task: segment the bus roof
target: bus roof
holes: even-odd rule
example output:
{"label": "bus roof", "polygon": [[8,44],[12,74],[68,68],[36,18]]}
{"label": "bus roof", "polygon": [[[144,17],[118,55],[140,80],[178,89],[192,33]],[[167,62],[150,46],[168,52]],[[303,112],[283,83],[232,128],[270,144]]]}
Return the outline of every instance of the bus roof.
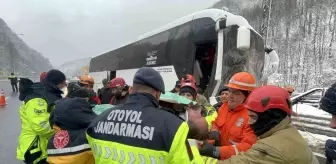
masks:
{"label": "bus roof", "polygon": [[[167,30],[178,26],[193,20],[195,19],[204,18],[210,18],[214,20],[215,22],[222,18],[233,19],[237,20],[235,19],[238,15],[235,15],[226,11],[219,9],[206,9],[191,14],[183,17],[165,25],[157,29],[150,32],[144,34],[140,36],[136,39],[126,44],[122,44],[122,45],[118,47],[113,49],[114,50],[125,46],[136,42],[140,40],[144,39],[162,32]],[[241,21],[239,21],[239,24],[244,26],[254,31],[258,34],[250,25],[246,19],[244,17],[238,16]],[[109,51],[100,54],[100,55],[111,51],[113,50],[109,50]]]}

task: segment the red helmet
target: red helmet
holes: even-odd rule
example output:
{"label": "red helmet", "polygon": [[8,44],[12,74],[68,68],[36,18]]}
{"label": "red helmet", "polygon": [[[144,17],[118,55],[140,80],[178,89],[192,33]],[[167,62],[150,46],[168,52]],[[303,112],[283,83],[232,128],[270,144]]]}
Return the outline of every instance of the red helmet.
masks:
{"label": "red helmet", "polygon": [[191,82],[182,82],[181,85],[180,89],[184,87],[189,87],[195,90],[196,92],[197,90],[197,88],[195,83]]}
{"label": "red helmet", "polygon": [[115,78],[110,81],[110,88],[115,88],[121,86],[121,87],[125,87],[126,85],[126,83],[124,79],[119,77]]}
{"label": "red helmet", "polygon": [[196,80],[195,79],[192,75],[189,74],[185,75],[183,78],[182,76],[181,84],[184,83],[188,82],[193,83],[197,84],[196,83]]}
{"label": "red helmet", "polygon": [[261,113],[265,112],[265,111],[273,108],[280,109],[284,111],[290,115],[292,111],[291,106],[290,98],[288,93],[285,89],[275,86],[270,85],[266,85],[256,89],[250,93],[250,94],[246,100],[245,105],[245,107],[252,111],[259,113]]}

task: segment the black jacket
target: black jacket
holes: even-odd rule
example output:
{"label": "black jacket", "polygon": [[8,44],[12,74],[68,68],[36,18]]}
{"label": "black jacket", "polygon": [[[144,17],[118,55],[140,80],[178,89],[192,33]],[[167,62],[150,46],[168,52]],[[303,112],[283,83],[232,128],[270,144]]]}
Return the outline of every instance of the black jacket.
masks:
{"label": "black jacket", "polygon": [[[152,95],[144,93],[132,93],[128,98],[125,104],[119,105],[105,111],[95,118],[90,125],[87,130],[87,135],[95,139],[101,140],[109,142],[113,142],[126,145],[139,147],[147,149],[170,152],[169,151],[172,143],[176,133],[183,121],[174,115],[166,111],[160,109],[158,102]],[[120,124],[135,125],[135,126],[148,127],[153,130],[153,137],[149,139],[135,137],[123,136],[121,132],[120,135],[111,135],[97,132],[96,127],[102,123],[102,122]],[[119,116],[114,118],[109,118],[113,113],[118,112],[123,113],[131,113],[130,118],[134,115],[141,122],[132,122],[131,119],[124,117],[120,120]]]}
{"label": "black jacket", "polygon": [[51,122],[59,127],[64,130],[71,130],[86,129],[94,118],[96,117],[96,114],[93,112],[91,107],[89,103],[86,99],[82,98],[65,98],[56,102],[55,107],[56,108],[52,111],[53,115],[50,116],[50,122]]}
{"label": "black jacket", "polygon": [[320,103],[320,108],[325,111],[333,115],[336,115],[336,83],[334,84],[326,91],[325,95],[321,98]]}
{"label": "black jacket", "polygon": [[[47,147],[48,151],[48,156],[64,156],[69,155],[78,154],[84,151],[89,151],[90,147],[86,146],[88,142],[87,141],[85,133],[86,129],[90,124],[92,120],[97,116],[92,110],[90,105],[86,99],[82,98],[65,98],[56,102],[55,107],[53,111],[53,115],[50,116],[50,122],[55,125],[61,129],[61,131],[59,131],[49,139]],[[50,150],[55,150],[59,148],[58,146],[62,145],[63,144],[64,148],[78,147],[80,146],[81,148],[77,150],[73,151],[68,151],[52,153]],[[63,143],[61,141],[65,141],[63,140],[67,140],[67,142]]]}
{"label": "black jacket", "polygon": [[10,80],[11,84],[16,84],[18,82],[18,78],[15,76],[10,76],[8,79]]}
{"label": "black jacket", "polygon": [[98,96],[101,101],[101,104],[109,104],[113,95],[112,94],[110,88],[104,88],[104,87],[98,90]]}

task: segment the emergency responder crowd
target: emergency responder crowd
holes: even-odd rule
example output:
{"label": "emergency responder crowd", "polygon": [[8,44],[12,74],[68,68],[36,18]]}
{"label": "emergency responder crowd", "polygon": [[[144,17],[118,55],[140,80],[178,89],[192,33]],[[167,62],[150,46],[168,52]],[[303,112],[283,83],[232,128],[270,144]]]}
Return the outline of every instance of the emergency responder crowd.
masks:
{"label": "emergency responder crowd", "polygon": [[[161,94],[165,94],[165,84],[160,74],[152,68],[145,67],[138,70],[135,75],[131,86],[127,85],[123,78],[115,78],[110,81],[106,79],[102,80],[103,86],[96,94],[93,90],[94,80],[90,75],[82,75],[78,82],[66,84],[66,76],[58,70],[54,70],[41,74],[41,82],[34,83],[27,79],[21,79],[19,83],[20,93],[20,100],[24,102],[20,108],[22,127],[17,150],[17,158],[28,164],[46,163],[55,164],[78,164],[139,163],[211,163],[234,164],[314,164],[319,163],[307,143],[291,123],[290,118],[292,112],[289,91],[279,87],[270,85],[258,87],[254,76],[247,72],[240,72],[233,75],[228,83],[223,86],[219,93],[221,101],[213,106],[209,104],[206,98],[198,91],[195,78],[191,75],[184,76],[177,82],[175,87],[171,92],[175,93],[197,103],[197,104],[190,103],[185,109],[187,114],[185,118],[163,109],[159,102]],[[92,111],[92,107],[98,104],[111,104],[115,106],[98,115]],[[64,86],[69,90],[65,98],[61,97]]]}

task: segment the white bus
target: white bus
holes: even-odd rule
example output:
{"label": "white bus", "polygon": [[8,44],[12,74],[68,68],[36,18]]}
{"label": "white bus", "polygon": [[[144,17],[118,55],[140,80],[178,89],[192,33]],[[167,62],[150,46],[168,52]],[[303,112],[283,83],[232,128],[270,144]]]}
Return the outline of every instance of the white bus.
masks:
{"label": "white bus", "polygon": [[211,97],[215,97],[221,86],[227,82],[233,74],[243,71],[247,71],[253,74],[259,83],[263,75],[265,57],[264,42],[262,36],[255,31],[243,17],[218,9],[206,9],[181,18],[156,30],[143,35],[133,42],[95,57],[90,61],[89,72],[98,82],[107,77],[111,79],[115,77],[123,77],[129,85],[132,85],[132,79],[136,71],[142,67],[152,67],[159,71],[163,78],[165,83],[166,90],[170,90],[174,88],[176,81],[186,74],[193,74],[198,84],[205,92],[206,96]]}

